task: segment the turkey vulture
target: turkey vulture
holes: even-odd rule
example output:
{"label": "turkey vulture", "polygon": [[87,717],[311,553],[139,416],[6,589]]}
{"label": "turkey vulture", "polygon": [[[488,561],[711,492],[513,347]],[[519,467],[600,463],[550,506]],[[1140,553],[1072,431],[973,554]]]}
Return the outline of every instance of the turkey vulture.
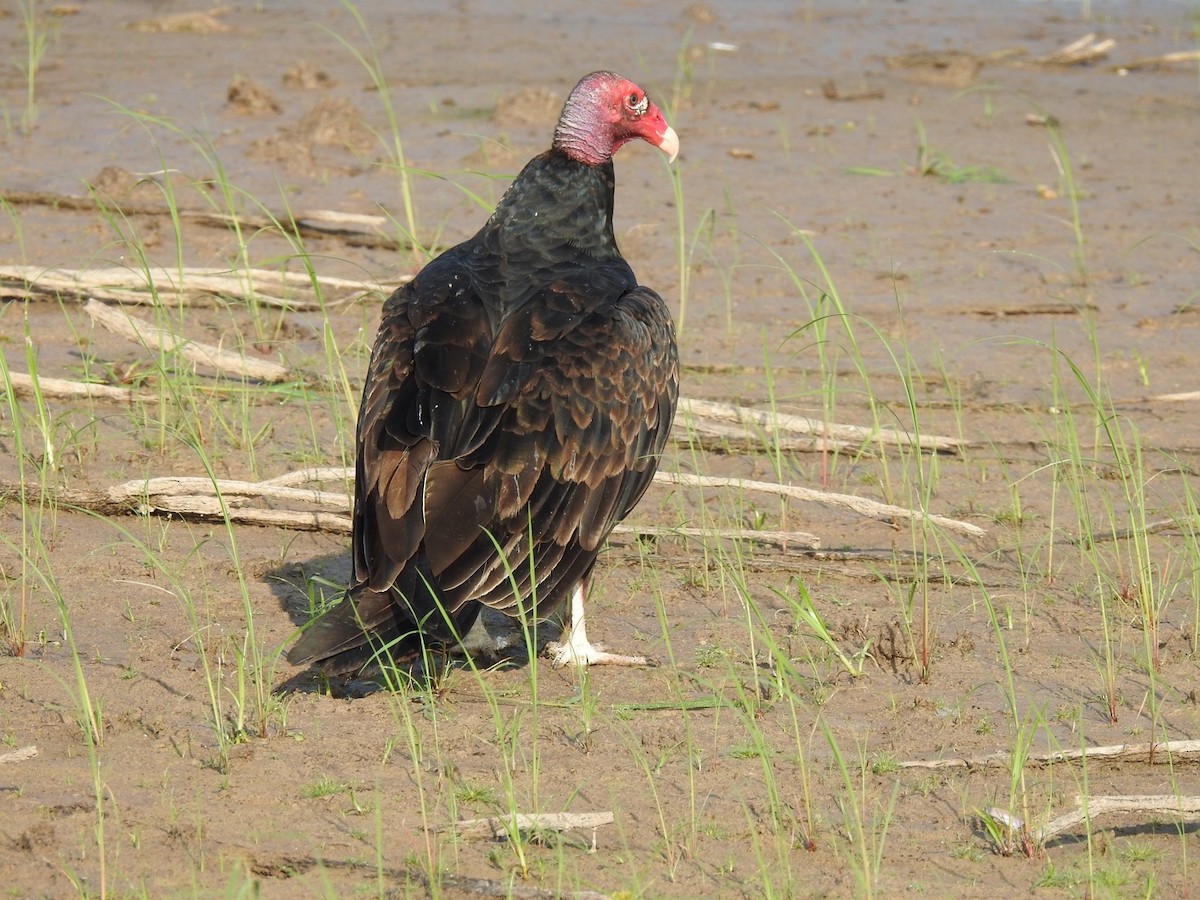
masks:
{"label": "turkey vulture", "polygon": [[617,74],[602,71],[588,75],[571,91],[556,127],[551,149],[531,160],[512,183],[489,220],[475,236],[438,256],[386,301],[371,357],[358,421],[352,575],[345,599],[314,620],[288,654],[289,661],[344,676],[384,659],[412,659],[423,646],[452,645],[466,635],[485,606],[517,616],[546,618],[570,597],[570,615],[555,664],[644,663],[643,659],[607,654],[587,642],[582,603],[599,550],[613,527],[633,509],[651,482],[670,429],[677,400],[678,360],[673,323],[660,295],[640,285],[616,246],[613,230],[614,152],[631,139],[641,138],[675,158],[679,138],[641,88]]}

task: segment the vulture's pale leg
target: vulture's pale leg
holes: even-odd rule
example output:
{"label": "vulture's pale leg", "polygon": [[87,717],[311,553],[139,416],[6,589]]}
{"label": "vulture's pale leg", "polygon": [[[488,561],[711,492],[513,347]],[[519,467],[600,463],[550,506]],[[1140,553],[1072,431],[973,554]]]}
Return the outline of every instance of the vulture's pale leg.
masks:
{"label": "vulture's pale leg", "polygon": [[572,589],[570,613],[563,630],[564,641],[548,644],[546,649],[553,654],[552,658],[553,666],[558,667],[569,664],[578,668],[593,665],[611,665],[644,666],[648,665],[647,658],[640,656],[626,656],[605,652],[600,646],[592,645],[587,639],[584,610],[584,585],[581,581]]}

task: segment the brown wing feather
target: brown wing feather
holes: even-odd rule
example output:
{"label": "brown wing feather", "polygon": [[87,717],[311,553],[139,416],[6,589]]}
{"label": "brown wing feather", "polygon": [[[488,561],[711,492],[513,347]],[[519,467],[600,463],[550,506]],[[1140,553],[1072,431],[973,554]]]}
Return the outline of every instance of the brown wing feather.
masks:
{"label": "brown wing feather", "polygon": [[627,289],[631,273],[622,262],[570,274],[505,309],[491,307],[461,274],[462,260],[443,256],[387,302],[370,364],[360,417],[350,601],[334,608],[288,653],[293,662],[319,660],[336,672],[361,662],[371,646],[417,627],[444,641],[468,626],[481,603],[513,613],[519,607],[543,617],[564,600],[571,587],[589,574],[604,539],[640,498],[650,482],[669,431],[677,396],[677,361],[672,324],[660,297],[646,288]]}
{"label": "brown wing feather", "polygon": [[[559,584],[561,571],[589,570],[604,539],[640,498],[650,482],[667,435],[677,396],[677,366],[672,329],[660,297],[641,287],[607,302],[597,303],[593,292],[555,283],[507,321],[499,333],[475,395],[478,404],[497,403],[505,406],[493,435],[459,463],[479,468],[493,519],[475,521],[480,533],[445,565],[443,587],[452,601],[478,600],[498,608],[510,609],[517,603],[504,570],[512,570],[521,584],[536,578],[538,613],[549,613],[571,585]],[[427,492],[427,516],[432,516],[430,498]],[[502,557],[496,553],[497,543],[506,550]]]}
{"label": "brown wing feather", "polygon": [[414,393],[412,384],[414,328],[404,312],[404,289],[399,290],[387,302],[371,358],[359,419],[353,539],[354,565],[352,583],[366,585],[376,591],[386,591],[417,548],[424,531],[418,495],[422,489],[423,475],[435,451],[428,438],[408,428],[404,414]]}

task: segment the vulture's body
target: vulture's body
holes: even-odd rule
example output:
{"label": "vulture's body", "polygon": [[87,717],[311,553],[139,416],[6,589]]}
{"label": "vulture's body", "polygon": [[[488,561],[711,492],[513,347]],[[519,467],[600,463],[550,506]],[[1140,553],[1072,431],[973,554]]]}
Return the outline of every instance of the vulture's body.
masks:
{"label": "vulture's body", "polygon": [[[347,598],[314,621],[288,655],[291,662],[316,664],[330,673],[352,673],[375,661],[384,649],[393,660],[410,656],[423,646],[453,643],[467,633],[484,606],[543,619],[570,597],[578,634],[560,652],[560,660],[583,664],[605,660],[582,633],[582,598],[600,548],[613,527],[630,512],[651,482],[673,418],[677,394],[677,353],[670,315],[659,295],[640,285],[616,246],[612,227],[614,179],[610,153],[631,137],[643,137],[674,155],[678,139],[638,87],[608,72],[585,78],[568,99],[553,148],[528,163],[478,234],[433,260],[385,303],[359,411],[352,572]],[[623,111],[634,124],[607,121]]]}

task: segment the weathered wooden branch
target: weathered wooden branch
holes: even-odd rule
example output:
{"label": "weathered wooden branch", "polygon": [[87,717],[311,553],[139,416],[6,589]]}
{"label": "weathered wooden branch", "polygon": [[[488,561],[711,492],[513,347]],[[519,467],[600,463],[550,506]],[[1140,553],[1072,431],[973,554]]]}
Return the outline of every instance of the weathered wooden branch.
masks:
{"label": "weathered wooden branch", "polygon": [[783,547],[795,547],[815,550],[821,548],[821,541],[819,537],[810,533],[797,531],[777,531],[750,529],[735,529],[679,527],[629,524],[618,524],[612,533],[642,536],[717,538],[754,541],[758,543],[773,544]]}
{"label": "weathered wooden branch", "polygon": [[[440,875],[438,882],[443,892],[446,890],[480,896],[507,898],[514,900],[611,900],[610,895],[588,890],[553,890],[503,881],[448,874]],[[428,885],[429,881],[422,871],[416,870],[409,873],[410,877],[414,877]]]}
{"label": "weathered wooden branch", "polygon": [[1139,796],[1096,796],[1088,798],[1086,804],[1078,797],[1079,808],[1055,818],[1034,833],[1038,845],[1044,844],[1049,838],[1072,829],[1088,820],[1118,813],[1126,814],[1135,812],[1176,815],[1182,818],[1195,818],[1200,815],[1200,797],[1184,797],[1172,795],[1143,795]]}
{"label": "weathered wooden branch", "polygon": [[6,753],[0,754],[0,765],[24,761],[35,757],[39,754],[36,745],[29,745]]}
{"label": "weathered wooden branch", "polygon": [[1034,61],[1040,65],[1069,66],[1086,63],[1105,57],[1116,44],[1115,40],[1109,39],[1098,40],[1096,34],[1089,33],[1057,50]]}
{"label": "weathered wooden branch", "polygon": [[861,443],[822,437],[804,437],[773,433],[764,437],[762,432],[740,425],[700,418],[693,415],[675,417],[670,437],[674,442],[686,445],[696,445],[707,450],[755,451],[768,447],[773,451],[796,452],[851,451],[857,456],[870,458],[880,456],[873,448],[865,448]]}
{"label": "weathered wooden branch", "polygon": [[[259,483],[198,477],[164,477],[132,481],[100,490],[64,489],[37,496],[104,515],[131,514],[145,515],[166,513],[209,520],[223,520],[227,513],[230,520],[238,523],[349,535],[352,529],[349,494],[292,487],[297,484],[344,480],[352,470],[338,468],[304,470]],[[820,546],[819,538],[806,532],[741,529],[710,529],[626,524],[616,526],[615,534],[737,539],[817,550]],[[0,482],[0,500],[26,498],[38,492],[37,488]],[[286,502],[320,507],[316,509],[287,509],[250,507],[243,504],[264,501]]]}
{"label": "weathered wooden branch", "polygon": [[136,399],[150,399],[151,395],[128,388],[39,376],[36,382],[29,374],[9,371],[9,381],[15,393],[21,396],[34,396],[39,390],[42,396],[63,399],[83,398],[131,402]]}
{"label": "weathered wooden branch", "polygon": [[1155,395],[1148,398],[1150,401],[1173,402],[1179,402],[1200,400],[1200,391],[1174,393]]}
{"label": "weathered wooden branch", "polygon": [[1200,49],[1171,52],[1153,57],[1140,59],[1111,67],[1113,71],[1129,71],[1166,65],[1170,65],[1200,61]]}
{"label": "weathered wooden branch", "polygon": [[291,471],[260,482],[264,485],[281,486],[292,486],[300,484],[313,484],[334,481],[340,481],[348,484],[354,479],[354,469],[346,467],[332,466],[324,467],[312,467]]}
{"label": "weathered wooden branch", "polygon": [[[132,304],[179,303],[197,303],[215,297],[296,310],[310,310],[347,304],[369,295],[385,297],[395,288],[377,283],[303,273],[254,268],[236,270],[192,267],[174,268],[152,267],[147,271],[120,267],[93,269],[50,268],[8,265],[0,267],[0,296],[24,299],[55,299],[66,297],[82,301],[88,298]],[[324,298],[323,302],[312,296],[319,289]],[[406,277],[396,280],[400,285],[410,278]]]}
{"label": "weathered wooden branch", "polygon": [[589,813],[517,814],[459,821],[448,827],[465,838],[500,840],[517,831],[546,830],[562,831],[578,828],[595,828],[615,822],[611,811]]}
{"label": "weathered wooden branch", "polygon": [[681,398],[678,405],[679,414],[686,420],[690,416],[698,418],[733,422],[743,426],[752,426],[769,431],[781,431],[786,433],[812,435],[845,442],[842,446],[873,443],[906,446],[916,446],[926,451],[955,453],[962,451],[966,443],[957,439],[933,435],[913,435],[905,432],[889,429],[837,424],[807,417],[697,399]]}
{"label": "weathered wooden branch", "polygon": [[[50,501],[87,510],[102,515],[145,515],[166,513],[222,521],[226,514],[234,522],[300,530],[348,534],[351,530],[350,501],[347,494],[292,487],[275,481],[252,482],[194,477],[163,477],[131,481],[104,489],[67,488],[42,492],[37,485],[0,482],[0,500],[15,499]],[[319,508],[298,510],[248,507],[246,503],[264,500],[289,501]],[[309,473],[320,473],[326,470],[304,470]]]}
{"label": "weathered wooden branch", "polygon": [[[330,238],[352,247],[391,250],[412,250],[411,243],[386,236],[382,231],[389,223],[387,216],[340,213],[335,211],[317,210],[277,216],[244,212],[236,215],[201,209],[176,209],[175,213],[184,221],[208,227],[227,228],[234,224],[241,230],[253,231],[277,228],[285,233],[304,238]],[[169,217],[174,213],[166,203],[150,203],[127,200],[102,200],[94,196],[65,195],[49,192],[9,190],[0,192],[4,201],[13,206],[42,206],[81,212],[98,211],[116,208],[126,215]]]}
{"label": "weathered wooden branch", "polygon": [[[1070,761],[1083,759],[1092,760],[1109,759],[1151,762],[1179,761],[1183,758],[1200,756],[1200,740],[1181,740],[1147,744],[1110,745],[1058,751],[1042,754],[1029,754],[1025,762],[1041,764]],[[1005,767],[1010,764],[1011,755],[1007,750],[978,757],[904,761],[897,764],[902,768],[921,768],[928,769]]]}
{"label": "weathered wooden branch", "polygon": [[[141,500],[145,498],[160,499],[170,497],[217,497],[218,493],[230,503],[246,499],[261,499],[299,502],[325,510],[345,512],[350,507],[348,494],[337,492],[326,492],[309,488],[299,488],[276,481],[257,482],[199,477],[167,476],[125,482],[107,490],[108,495],[116,499]],[[347,470],[337,469],[329,472],[343,473]],[[311,472],[320,472],[324,470],[307,470]]]}
{"label": "weathered wooden branch", "polygon": [[[497,880],[459,875],[439,870],[431,877],[428,872],[418,866],[381,866],[373,860],[369,862],[359,857],[339,858],[322,853],[319,858],[306,854],[287,853],[282,855],[252,855],[248,861],[256,873],[288,873],[289,877],[298,872],[306,872],[318,868],[370,873],[374,877],[386,876],[388,883],[408,887],[423,886],[428,896],[465,895],[504,898],[514,900],[611,900],[610,895],[588,890],[552,889],[535,887],[529,884],[516,883],[511,879]],[[388,893],[389,897],[411,894],[411,890],[396,889]],[[216,846],[229,851],[242,848],[216,842]]]}
{"label": "weathered wooden branch", "polygon": [[142,319],[130,315],[90,298],[82,307],[93,320],[115,333],[148,348],[162,352],[177,351],[185,358],[199,365],[214,368],[221,371],[269,382],[281,382],[291,380],[295,377],[290,370],[279,364],[263,360],[257,360],[210,345],[184,338]]}
{"label": "weathered wooden branch", "polygon": [[655,483],[699,487],[727,487],[744,490],[756,490],[816,503],[850,509],[865,517],[879,519],[924,520],[948,529],[979,537],[985,537],[987,532],[978,526],[958,520],[913,509],[887,504],[856,496],[822,491],[798,486],[733,478],[717,477],[658,471],[654,477]]}
{"label": "weathered wooden branch", "polygon": [[[0,500],[37,498],[85,509],[102,515],[170,513],[222,521],[226,515],[234,522],[334,533],[350,533],[350,495],[294,485],[351,480],[354,471],[343,466],[303,469],[260,482],[190,477],[164,477],[134,480],[104,489],[52,489],[42,494],[39,485],[0,482]],[[856,497],[773,483],[661,472],[656,473],[655,483],[679,486],[720,487],[762,491],[850,509],[872,518],[924,518],[943,527],[979,537],[987,532],[969,523]],[[617,527],[617,533],[673,536],[730,538],[816,549],[820,547],[819,537],[805,532],[783,532],[748,529],[712,529],[626,524]],[[264,500],[308,506],[304,509],[275,509],[247,506]]]}
{"label": "weathered wooden branch", "polygon": [[[1078,808],[1053,819],[1040,828],[1030,829],[1028,833],[1036,846],[1040,847],[1053,837],[1072,830],[1090,820],[1114,814],[1149,813],[1189,819],[1200,818],[1200,796],[1157,795],[1106,796],[1090,796],[1085,803],[1081,797],[1076,798]],[[988,808],[985,813],[1015,832],[1019,832],[1028,827],[1027,823],[1004,809]]]}

